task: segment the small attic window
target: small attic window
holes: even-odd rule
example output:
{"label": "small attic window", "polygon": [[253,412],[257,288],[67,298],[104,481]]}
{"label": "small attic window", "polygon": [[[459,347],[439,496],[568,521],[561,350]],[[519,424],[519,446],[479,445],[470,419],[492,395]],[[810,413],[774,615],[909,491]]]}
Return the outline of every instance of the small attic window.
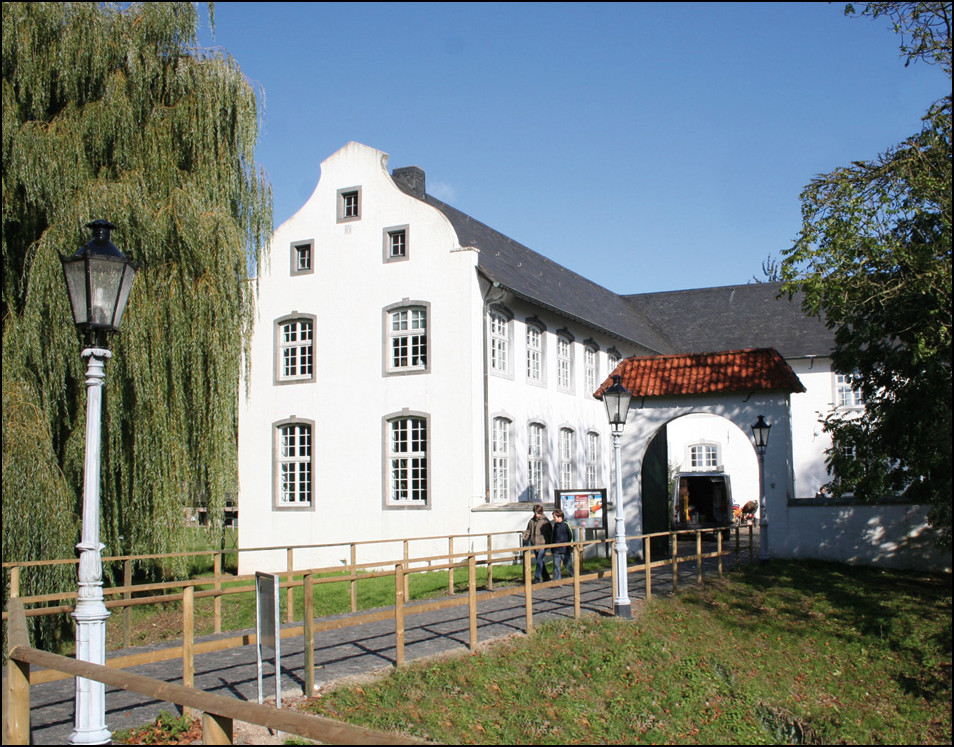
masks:
{"label": "small attic window", "polygon": [[361,216],[361,191],[360,187],[353,187],[344,189],[338,190],[337,207],[337,222],[344,222],[358,220]]}
{"label": "small attic window", "polygon": [[290,269],[291,275],[298,275],[313,273],[314,257],[313,253],[314,245],[313,241],[297,242],[291,244]]}

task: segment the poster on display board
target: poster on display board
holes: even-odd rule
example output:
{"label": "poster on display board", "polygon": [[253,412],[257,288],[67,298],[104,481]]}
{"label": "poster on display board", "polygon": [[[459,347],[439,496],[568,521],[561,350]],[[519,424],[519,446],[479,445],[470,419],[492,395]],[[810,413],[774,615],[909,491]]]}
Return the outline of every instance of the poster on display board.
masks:
{"label": "poster on display board", "polygon": [[605,531],[608,529],[608,513],[606,507],[606,489],[587,489],[583,490],[555,490],[554,508],[560,508],[564,513],[564,519],[568,524],[576,529],[601,529]]}

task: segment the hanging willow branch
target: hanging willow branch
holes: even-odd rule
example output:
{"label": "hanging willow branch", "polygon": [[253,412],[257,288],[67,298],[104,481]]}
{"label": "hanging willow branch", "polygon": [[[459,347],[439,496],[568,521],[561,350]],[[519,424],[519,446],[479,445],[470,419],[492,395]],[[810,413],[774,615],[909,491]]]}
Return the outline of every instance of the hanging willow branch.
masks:
{"label": "hanging willow branch", "polygon": [[[236,417],[239,371],[252,319],[253,299],[248,277],[271,230],[271,192],[253,156],[258,124],[257,96],[234,60],[222,53],[195,51],[198,14],[194,3],[3,3],[3,225],[3,560],[72,556],[81,497],[85,423],[84,371],[57,253],[70,254],[89,239],[82,225],[100,217],[117,225],[112,240],[141,264],[120,334],[112,339],[105,391],[102,470],[103,540],[107,553],[175,552],[183,547],[183,507],[203,503],[220,522],[225,498],[236,491]],[[8,402],[17,404],[17,418],[7,418]],[[13,517],[10,504],[28,507]]]}

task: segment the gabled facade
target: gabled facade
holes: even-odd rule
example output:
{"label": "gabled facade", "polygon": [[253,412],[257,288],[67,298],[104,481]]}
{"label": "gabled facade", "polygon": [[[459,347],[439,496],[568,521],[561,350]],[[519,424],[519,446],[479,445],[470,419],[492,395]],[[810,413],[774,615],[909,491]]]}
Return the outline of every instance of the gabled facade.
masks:
{"label": "gabled facade", "polygon": [[[239,410],[239,547],[328,546],[294,555],[296,568],[346,562],[350,541],[482,533],[523,528],[533,502],[549,503],[556,488],[612,488],[611,440],[603,404],[593,396],[625,357],[775,347],[791,365],[808,391],[803,394],[775,393],[771,401],[790,453],[780,463],[791,475],[777,491],[776,502],[813,495],[825,477],[823,452],[827,444],[816,421],[836,395],[827,357],[832,338],[821,324],[807,319],[770,284],[623,297],[606,290],[426,194],[425,173],[414,166],[389,172],[386,153],[351,142],[322,163],[320,181],[306,204],[275,232],[258,280],[257,320],[251,344],[250,374]],[[753,495],[754,453],[745,427],[690,403],[666,424],[669,467],[682,471],[730,465],[740,492]],[[629,449],[623,471],[628,533],[644,528],[640,474],[644,453]],[[241,571],[284,569],[283,551],[241,555]],[[627,426],[633,434],[655,432],[659,424],[640,423],[637,411]],[[728,406],[747,414],[744,391]],[[447,551],[446,545],[435,539],[434,554]],[[393,546],[381,558],[394,558]]]}

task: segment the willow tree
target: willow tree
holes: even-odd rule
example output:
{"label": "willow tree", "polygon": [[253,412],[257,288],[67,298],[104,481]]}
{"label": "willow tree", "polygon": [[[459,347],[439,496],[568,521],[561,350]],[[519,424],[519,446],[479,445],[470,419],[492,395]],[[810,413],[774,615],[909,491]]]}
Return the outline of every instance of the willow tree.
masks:
{"label": "willow tree", "polygon": [[271,228],[271,193],[253,158],[258,122],[256,94],[231,56],[195,47],[199,19],[195,3],[2,3],[3,124],[2,303],[3,319],[3,560],[72,557],[81,502],[85,422],[84,364],[69,309],[58,253],[70,254],[89,240],[83,224],[103,217],[117,226],[112,240],[141,264],[120,333],[112,339],[104,397],[102,480],[103,539],[107,553],[177,552],[183,544],[183,506],[203,503],[219,518],[227,495],[236,491],[236,413],[239,373],[253,312],[249,273]]}

